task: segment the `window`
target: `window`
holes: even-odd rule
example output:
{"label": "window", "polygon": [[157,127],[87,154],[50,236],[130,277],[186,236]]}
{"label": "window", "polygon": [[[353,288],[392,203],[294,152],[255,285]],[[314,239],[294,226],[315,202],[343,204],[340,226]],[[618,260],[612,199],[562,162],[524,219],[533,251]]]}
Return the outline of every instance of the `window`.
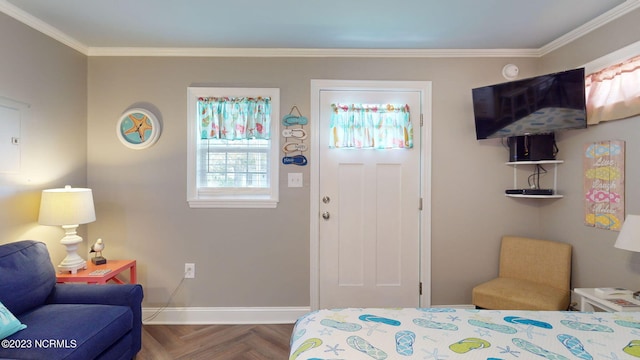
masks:
{"label": "window", "polygon": [[330,125],[330,148],[365,148],[386,149],[413,148],[413,129],[411,124],[408,104],[332,104],[332,115]]}
{"label": "window", "polygon": [[279,88],[232,88],[188,87],[188,183],[187,199],[191,208],[275,208],[278,202],[279,136]]}
{"label": "window", "polygon": [[589,123],[594,124],[599,122],[627,118],[636,115],[640,113],[640,55],[610,66],[597,72],[586,75],[587,106]]}
{"label": "window", "polygon": [[637,42],[585,65],[586,77],[587,116],[590,126],[600,122],[628,118],[640,114],[640,54],[640,42]]}

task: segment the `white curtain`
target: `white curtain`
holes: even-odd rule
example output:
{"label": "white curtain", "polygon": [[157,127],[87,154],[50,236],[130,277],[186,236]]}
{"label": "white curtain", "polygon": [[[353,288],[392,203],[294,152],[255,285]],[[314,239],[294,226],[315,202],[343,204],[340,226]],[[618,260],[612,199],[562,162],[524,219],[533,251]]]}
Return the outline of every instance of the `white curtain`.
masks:
{"label": "white curtain", "polygon": [[620,63],[590,74],[586,75],[587,118],[590,125],[601,122],[626,118],[640,114],[640,55]]}

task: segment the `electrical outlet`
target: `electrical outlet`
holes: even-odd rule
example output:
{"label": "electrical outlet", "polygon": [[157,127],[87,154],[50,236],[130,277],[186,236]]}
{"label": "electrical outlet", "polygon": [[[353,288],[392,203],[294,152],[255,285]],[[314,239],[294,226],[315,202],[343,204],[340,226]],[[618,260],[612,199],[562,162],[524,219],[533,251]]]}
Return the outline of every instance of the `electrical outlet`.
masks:
{"label": "electrical outlet", "polygon": [[195,278],[195,264],[193,263],[185,263],[184,279],[185,278]]}

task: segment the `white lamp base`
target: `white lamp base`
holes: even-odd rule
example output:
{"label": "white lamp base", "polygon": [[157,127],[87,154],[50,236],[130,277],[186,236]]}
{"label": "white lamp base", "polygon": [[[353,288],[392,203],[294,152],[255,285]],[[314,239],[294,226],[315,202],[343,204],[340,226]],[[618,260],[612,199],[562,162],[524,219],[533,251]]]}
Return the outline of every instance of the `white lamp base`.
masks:
{"label": "white lamp base", "polygon": [[64,225],[62,226],[65,231],[65,237],[61,238],[61,243],[66,247],[67,255],[58,266],[59,272],[71,272],[72,274],[76,274],[78,269],[86,269],[87,267],[86,261],[77,254],[78,245],[84,240],[76,234],[77,224],[75,225]]}

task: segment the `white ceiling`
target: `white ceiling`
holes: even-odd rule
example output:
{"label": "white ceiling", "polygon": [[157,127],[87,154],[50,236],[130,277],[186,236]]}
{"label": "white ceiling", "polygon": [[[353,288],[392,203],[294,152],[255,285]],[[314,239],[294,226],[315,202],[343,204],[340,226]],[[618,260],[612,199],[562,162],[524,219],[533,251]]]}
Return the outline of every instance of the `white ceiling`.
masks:
{"label": "white ceiling", "polygon": [[178,52],[190,49],[251,49],[258,50],[275,49],[295,51],[360,50],[390,50],[395,52],[428,51],[449,51],[474,52],[490,50],[510,53],[533,54],[552,50],[555,44],[569,41],[608,22],[640,6],[640,0],[404,0],[395,1],[375,0],[274,0],[268,1],[240,0],[0,0],[1,11],[89,55],[114,53],[123,49],[151,49]]}

